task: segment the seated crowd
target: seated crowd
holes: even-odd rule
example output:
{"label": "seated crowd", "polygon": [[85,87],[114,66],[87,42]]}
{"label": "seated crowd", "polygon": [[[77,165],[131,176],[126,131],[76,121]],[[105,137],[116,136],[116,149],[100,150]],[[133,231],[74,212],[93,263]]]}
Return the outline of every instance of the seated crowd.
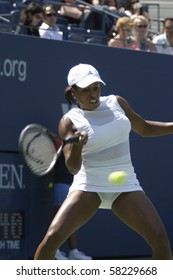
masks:
{"label": "seated crowd", "polygon": [[117,20],[115,30],[116,28],[116,32],[114,37],[108,41],[108,46],[112,47],[116,47],[125,48],[136,50],[141,50],[151,52],[155,52],[156,48],[154,44],[151,40],[148,35],[148,27],[149,23],[147,18],[143,15],[139,15],[133,18],[134,19],[127,17],[123,17]]}
{"label": "seated crowd", "polygon": [[21,10],[18,24],[14,33],[36,36],[43,38],[57,40],[67,40],[105,44],[110,47],[126,48],[134,50],[140,50],[150,52],[157,52],[167,54],[173,54],[173,18],[166,18],[163,23],[163,30],[162,34],[151,36],[150,31],[150,17],[147,10],[143,8],[139,0],[101,0],[89,0],[85,1],[71,0],[63,0],[63,2],[53,2],[54,4],[44,1],[42,6],[39,2],[28,2],[25,7]]}

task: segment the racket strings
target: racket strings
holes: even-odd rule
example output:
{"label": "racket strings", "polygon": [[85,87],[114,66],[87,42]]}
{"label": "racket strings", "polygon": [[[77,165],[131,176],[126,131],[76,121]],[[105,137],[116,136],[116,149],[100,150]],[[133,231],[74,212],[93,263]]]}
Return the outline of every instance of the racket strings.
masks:
{"label": "racket strings", "polygon": [[25,138],[23,144],[24,155],[27,165],[33,170],[37,173],[43,173],[47,171],[52,163],[55,159],[56,155],[56,148],[52,140],[52,139],[49,138],[47,134],[30,132]]}

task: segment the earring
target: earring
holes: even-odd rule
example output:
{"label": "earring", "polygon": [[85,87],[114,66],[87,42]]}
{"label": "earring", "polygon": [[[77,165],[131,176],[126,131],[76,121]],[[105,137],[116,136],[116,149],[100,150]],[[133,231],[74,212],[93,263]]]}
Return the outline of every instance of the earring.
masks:
{"label": "earring", "polygon": [[72,96],[75,101],[76,99],[76,97],[73,93]]}

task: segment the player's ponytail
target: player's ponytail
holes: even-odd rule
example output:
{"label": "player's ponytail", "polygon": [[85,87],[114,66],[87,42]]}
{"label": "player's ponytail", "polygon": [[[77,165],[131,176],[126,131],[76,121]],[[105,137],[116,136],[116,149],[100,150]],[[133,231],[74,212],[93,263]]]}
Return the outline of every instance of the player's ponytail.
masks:
{"label": "player's ponytail", "polygon": [[69,105],[76,104],[76,101],[72,93],[72,90],[70,86],[67,86],[64,91],[65,98],[67,101]]}

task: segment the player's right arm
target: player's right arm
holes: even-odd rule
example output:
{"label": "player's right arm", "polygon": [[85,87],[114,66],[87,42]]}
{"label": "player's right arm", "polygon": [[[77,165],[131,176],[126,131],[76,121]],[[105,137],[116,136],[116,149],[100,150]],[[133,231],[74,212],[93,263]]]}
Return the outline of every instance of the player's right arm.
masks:
{"label": "player's right arm", "polygon": [[64,147],[63,151],[65,159],[65,163],[70,173],[74,175],[80,170],[82,161],[82,151],[83,145],[85,145],[87,141],[88,137],[87,133],[78,131],[74,125],[68,117],[64,117],[60,120],[58,128],[59,135],[61,139],[66,139],[75,135],[79,135],[79,141],[72,144],[68,144]]}

